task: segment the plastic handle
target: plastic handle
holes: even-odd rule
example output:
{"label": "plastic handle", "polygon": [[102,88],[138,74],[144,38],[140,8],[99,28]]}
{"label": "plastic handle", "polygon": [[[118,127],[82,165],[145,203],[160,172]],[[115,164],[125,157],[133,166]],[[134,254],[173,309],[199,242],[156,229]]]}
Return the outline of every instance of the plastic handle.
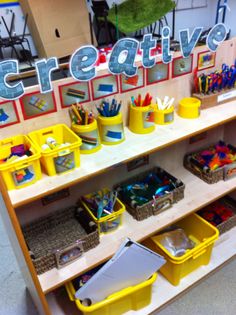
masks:
{"label": "plastic handle", "polygon": [[1,143],[2,146],[13,146],[13,141],[11,140],[5,139],[7,140],[2,140]]}
{"label": "plastic handle", "polygon": [[65,149],[63,150],[58,152],[58,156],[63,156],[67,155],[71,152],[70,149]]}
{"label": "plastic handle", "polygon": [[194,253],[192,258],[194,259],[198,259],[197,258],[202,255],[206,252],[206,249],[204,249],[200,251],[195,254]]}
{"label": "plastic handle", "polygon": [[48,130],[50,131],[47,131],[41,134],[44,136],[45,136],[53,134],[53,130]]}
{"label": "plastic handle", "polygon": [[25,164],[21,164],[19,167],[15,167],[15,170],[18,171],[22,169],[24,169],[28,167],[29,167],[29,163],[23,163]]}

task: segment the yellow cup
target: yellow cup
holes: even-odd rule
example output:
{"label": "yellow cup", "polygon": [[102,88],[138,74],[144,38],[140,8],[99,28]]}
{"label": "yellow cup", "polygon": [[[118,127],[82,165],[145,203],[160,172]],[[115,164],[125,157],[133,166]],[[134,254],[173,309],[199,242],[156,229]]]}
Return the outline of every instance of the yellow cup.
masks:
{"label": "yellow cup", "polygon": [[198,118],[200,115],[200,111],[201,101],[198,99],[193,97],[189,97],[187,98],[183,98],[183,99],[179,101],[179,105],[178,112],[179,116],[183,118],[192,119]]}
{"label": "yellow cup", "polygon": [[80,148],[80,152],[83,154],[90,154],[96,152],[101,149],[101,144],[97,126],[97,122],[95,119],[92,123],[85,125],[78,125],[73,123],[71,127],[72,130],[81,138],[82,142],[82,144]]}
{"label": "yellow cup", "polygon": [[162,125],[164,125],[172,123],[174,120],[174,106],[172,106],[168,109],[163,110],[159,110],[157,107],[157,105],[155,105],[154,110],[154,116],[155,124]]}
{"label": "yellow cup", "polygon": [[119,114],[113,117],[104,117],[100,115],[97,118],[100,137],[101,139],[101,143],[107,145],[113,145],[118,144],[124,141],[125,139],[124,131],[122,114],[120,112]]}
{"label": "yellow cup", "polygon": [[154,112],[153,105],[146,106],[142,107],[138,107],[131,105],[130,106],[129,127],[130,130],[135,133],[140,134],[145,134],[153,132],[155,128],[154,117]]}

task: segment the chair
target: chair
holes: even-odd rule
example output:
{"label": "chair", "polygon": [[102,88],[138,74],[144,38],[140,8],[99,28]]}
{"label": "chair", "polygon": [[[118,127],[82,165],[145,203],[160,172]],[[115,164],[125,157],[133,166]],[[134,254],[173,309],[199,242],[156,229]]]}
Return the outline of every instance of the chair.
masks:
{"label": "chair", "polygon": [[91,7],[93,11],[94,15],[94,19],[96,24],[97,31],[96,29],[96,36],[98,44],[100,43],[101,45],[104,44],[104,43],[100,41],[100,39],[101,31],[104,30],[105,31],[105,44],[108,45],[114,42],[111,32],[111,28],[114,28],[112,24],[108,22],[107,18],[109,10],[109,7],[106,1],[92,1],[92,5]]}
{"label": "chair", "polygon": [[[7,47],[11,47],[12,49],[11,54],[11,58],[13,55],[13,51],[14,51],[17,58],[20,59],[17,51],[15,46],[16,46],[20,45],[22,49],[23,55],[28,61],[30,65],[32,65],[31,61],[32,59],[32,55],[30,45],[28,40],[26,36],[26,30],[28,18],[28,14],[26,14],[25,19],[23,30],[23,33],[20,35],[16,35],[14,29],[15,17],[15,13],[13,13],[11,23],[10,30],[7,25],[4,17],[2,15],[2,20],[4,24],[7,31],[9,37],[4,39],[2,39],[2,46],[6,48]],[[24,47],[23,43],[26,43],[28,48],[28,52]]]}

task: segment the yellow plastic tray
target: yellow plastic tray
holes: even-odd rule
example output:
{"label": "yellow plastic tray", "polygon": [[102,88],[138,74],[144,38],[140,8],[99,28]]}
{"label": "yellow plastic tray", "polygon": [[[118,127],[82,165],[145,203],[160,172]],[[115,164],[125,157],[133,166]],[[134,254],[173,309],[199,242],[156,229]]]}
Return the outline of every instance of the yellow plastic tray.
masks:
{"label": "yellow plastic tray", "polygon": [[[33,154],[26,158],[19,160],[15,161],[11,161],[0,164],[0,171],[4,180],[8,190],[19,189],[30,185],[34,183],[41,178],[42,174],[41,175],[40,161],[39,163],[40,155],[40,151],[37,146],[35,146],[32,142],[27,136],[23,135],[14,136],[3,140],[0,140],[0,159],[4,159],[8,157],[11,153],[11,148],[18,145],[23,144],[30,148],[30,150]],[[17,177],[21,174],[25,174],[30,171],[31,176],[29,179],[21,182],[17,181]]]}
{"label": "yellow plastic tray", "polygon": [[[97,218],[89,208],[86,203],[82,201],[82,203],[94,221],[97,223],[98,227],[99,234],[112,232],[122,225],[122,219],[123,213],[125,210],[125,206],[117,197],[114,207],[114,212],[110,214],[99,219]],[[102,189],[102,191],[106,193],[109,191],[107,188]],[[90,198],[92,194],[88,194],[84,196]]]}
{"label": "yellow plastic tray", "polygon": [[136,311],[146,306],[151,303],[152,289],[152,285],[155,281],[157,277],[157,273],[154,273],[151,278],[137,285],[130,287],[124,289],[109,296],[104,300],[90,306],[86,306],[82,305],[80,301],[74,297],[75,293],[75,289],[72,282],[66,284],[66,289],[69,296],[70,300],[75,302],[78,309],[85,315],[87,314],[92,315],[120,315],[125,313],[130,310]]}
{"label": "yellow plastic tray", "polygon": [[219,230],[213,226],[205,220],[196,214],[191,214],[191,215],[177,222],[176,225],[184,230],[188,237],[194,241],[197,245],[191,250],[187,250],[185,254],[180,257],[176,257],[170,254],[170,253],[159,241],[161,236],[159,235],[154,236],[144,241],[143,244],[163,256],[167,260],[166,264],[161,267],[160,272],[174,285],[178,285],[181,279],[199,267],[203,265],[207,265],[210,261],[212,249],[216,240],[219,236]]}
{"label": "yellow plastic tray", "polygon": [[[29,135],[30,138],[39,149],[41,153],[41,163],[44,170],[49,176],[55,176],[53,175],[64,173],[80,166],[80,153],[79,148],[82,142],[80,138],[69,128],[63,124],[59,124],[50,127],[31,132]],[[46,143],[47,138],[51,137],[55,139],[57,143],[61,144],[64,143],[71,143],[65,147],[57,147],[51,150],[47,151],[42,150],[42,145]],[[60,162],[64,163],[60,167]],[[64,162],[62,161],[64,158]]]}

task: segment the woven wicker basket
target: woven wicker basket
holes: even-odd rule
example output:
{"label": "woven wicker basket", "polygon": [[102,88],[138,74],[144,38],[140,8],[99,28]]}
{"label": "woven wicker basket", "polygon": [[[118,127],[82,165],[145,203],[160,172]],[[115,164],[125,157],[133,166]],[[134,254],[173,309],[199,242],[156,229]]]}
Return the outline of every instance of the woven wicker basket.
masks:
{"label": "woven wicker basket", "polygon": [[57,257],[58,251],[65,252],[77,244],[82,244],[82,250],[87,251],[92,248],[96,247],[99,243],[99,234],[97,229],[97,225],[93,222],[84,209],[79,208],[79,210],[75,207],[70,207],[70,208],[59,210],[50,215],[41,218],[26,225],[22,228],[28,247],[30,251],[32,260],[38,274],[41,274],[55,267],[59,267]]}
{"label": "woven wicker basket", "polygon": [[119,187],[122,185],[127,185],[131,184],[135,182],[142,181],[146,176],[152,172],[160,176],[167,176],[175,183],[176,187],[172,192],[160,197],[156,201],[154,206],[153,204],[153,200],[151,200],[142,206],[138,206],[134,207],[126,202],[126,209],[136,220],[140,221],[145,219],[153,215],[156,215],[170,208],[172,204],[179,201],[184,198],[184,192],[185,186],[183,182],[177,179],[166,171],[159,167],[154,168],[142,173],[123,182],[119,184],[114,188],[118,190],[119,197],[122,201],[122,195],[119,191]]}
{"label": "woven wicker basket", "polygon": [[184,160],[184,167],[192,173],[201,179],[209,184],[213,184],[219,182],[217,181],[223,180],[224,176],[224,169],[223,167],[212,171],[206,170],[201,169],[194,159],[192,158],[192,154],[194,153],[189,154],[185,155]]}
{"label": "woven wicker basket", "polygon": [[230,209],[234,212],[234,215],[231,217],[226,221],[221,223],[222,224],[217,225],[218,231],[219,229],[220,234],[222,234],[226,232],[235,226],[236,226],[236,201],[231,198],[227,196],[220,199],[220,203]]}
{"label": "woven wicker basket", "polygon": [[[189,153],[184,156],[184,162],[183,160],[184,167],[192,173],[200,178],[209,184],[213,184],[216,183],[221,180],[227,180],[231,178],[236,175],[236,164],[235,162],[231,164],[226,165],[215,170],[204,169],[199,163],[193,156],[199,153],[204,150],[208,150],[209,148],[213,146],[214,145],[212,145],[207,148],[203,148],[202,150],[197,150],[199,151]],[[228,145],[232,148],[230,149],[236,150],[236,148],[231,145]]]}

